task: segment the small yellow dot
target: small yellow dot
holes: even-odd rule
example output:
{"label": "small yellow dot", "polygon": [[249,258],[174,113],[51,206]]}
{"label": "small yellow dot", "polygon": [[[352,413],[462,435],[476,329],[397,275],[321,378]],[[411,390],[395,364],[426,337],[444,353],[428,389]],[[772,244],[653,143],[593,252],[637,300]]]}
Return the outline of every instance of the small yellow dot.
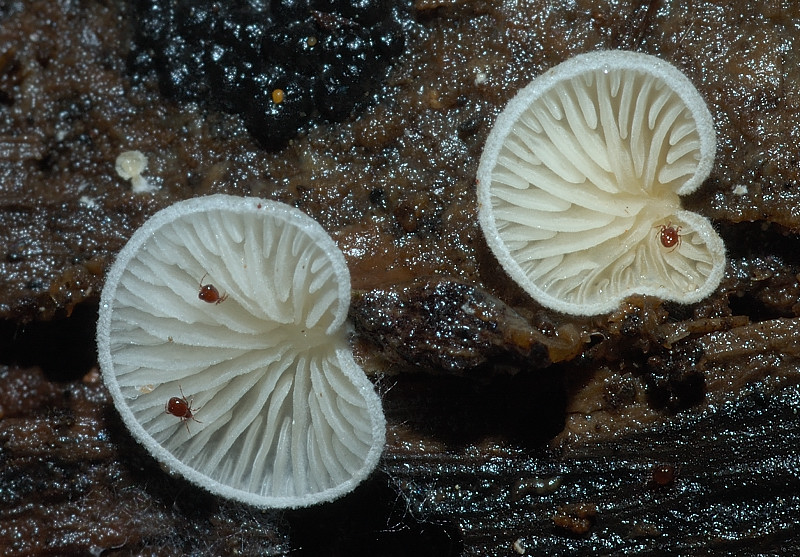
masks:
{"label": "small yellow dot", "polygon": [[314,47],[317,43],[318,40],[316,36],[310,36],[306,38],[306,43],[308,47]]}
{"label": "small yellow dot", "polygon": [[272,91],[271,95],[272,99],[275,104],[279,104],[283,102],[284,98],[284,91],[281,89],[277,88]]}

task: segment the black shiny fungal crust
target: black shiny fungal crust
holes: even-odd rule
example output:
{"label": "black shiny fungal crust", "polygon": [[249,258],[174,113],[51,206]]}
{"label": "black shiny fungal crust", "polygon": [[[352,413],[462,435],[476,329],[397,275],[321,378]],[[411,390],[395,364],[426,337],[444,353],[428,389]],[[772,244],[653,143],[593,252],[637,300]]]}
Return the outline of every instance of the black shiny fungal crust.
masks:
{"label": "black shiny fungal crust", "polygon": [[266,148],[279,148],[308,125],[321,119],[336,121],[347,117],[356,107],[364,105],[369,95],[385,76],[393,58],[403,50],[409,10],[395,0],[243,0],[227,2],[206,0],[134,0],[132,12],[134,35],[130,58],[131,71],[136,78],[155,71],[162,94],[174,100],[208,102],[213,108],[241,116],[252,135]]}

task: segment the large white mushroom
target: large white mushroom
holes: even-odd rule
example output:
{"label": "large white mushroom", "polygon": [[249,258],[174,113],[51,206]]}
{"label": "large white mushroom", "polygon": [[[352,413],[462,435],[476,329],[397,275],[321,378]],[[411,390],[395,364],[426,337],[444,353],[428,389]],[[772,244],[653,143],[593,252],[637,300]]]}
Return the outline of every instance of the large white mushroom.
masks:
{"label": "large white mushroom", "polygon": [[576,56],[534,79],[512,99],[497,120],[487,140],[477,173],[480,222],[488,244],[507,273],[541,304],[565,313],[590,315],[612,311],[628,294],[647,294],[684,303],[696,302],[710,294],[721,281],[725,262],[724,245],[706,217],[681,209],[680,197],[696,190],[712,171],[717,139],[706,103],[685,75],[668,63],[650,55],[623,51],[602,51]]}
{"label": "large white mushroom", "polygon": [[343,255],[320,225],[297,209],[272,201],[217,195],[180,202],[157,213],[134,234],[109,271],[102,294],[97,334],[98,352],[104,380],[127,427],[149,452],[170,470],[219,495],[262,507],[298,507],[331,500],[350,491],[375,468],[385,440],[385,424],[379,396],[351,354],[345,324],[350,302],[350,276]]}

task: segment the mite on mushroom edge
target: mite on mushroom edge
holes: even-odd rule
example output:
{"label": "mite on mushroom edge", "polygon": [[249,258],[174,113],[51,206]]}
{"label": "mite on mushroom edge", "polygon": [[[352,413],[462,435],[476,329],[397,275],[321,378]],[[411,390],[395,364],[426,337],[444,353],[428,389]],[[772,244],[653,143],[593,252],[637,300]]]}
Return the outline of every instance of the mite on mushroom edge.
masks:
{"label": "mite on mushroom edge", "polygon": [[220,296],[218,289],[212,284],[203,285],[203,281],[206,277],[208,273],[204,274],[199,283],[200,289],[198,295],[199,299],[207,303],[213,303],[217,305],[223,302],[228,298],[228,294],[226,292],[224,295]]}
{"label": "mite on mushroom edge", "polygon": [[181,387],[179,386],[181,397],[171,397],[165,404],[165,412],[179,418],[185,424],[188,433],[190,433],[188,425],[188,420],[192,420],[198,423],[202,423],[195,418],[195,413],[202,408],[192,408],[193,398],[188,400],[187,399],[184,394]]}
{"label": "mite on mushroom edge", "polygon": [[657,225],[653,227],[659,229],[658,236],[663,247],[668,248],[672,248],[668,251],[672,251],[680,246],[681,242],[681,226],[673,227],[671,221],[666,225]]}

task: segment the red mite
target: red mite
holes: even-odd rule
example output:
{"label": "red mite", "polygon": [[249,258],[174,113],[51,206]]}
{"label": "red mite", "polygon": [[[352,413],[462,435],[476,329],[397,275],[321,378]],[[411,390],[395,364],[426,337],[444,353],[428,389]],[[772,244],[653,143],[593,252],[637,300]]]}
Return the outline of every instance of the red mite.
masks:
{"label": "red mite", "polygon": [[181,419],[189,433],[188,421],[190,419],[198,423],[202,423],[194,417],[195,413],[201,408],[192,408],[193,399],[187,400],[180,386],[181,397],[171,397],[165,405],[165,412]]}
{"label": "red mite", "polygon": [[666,248],[672,248],[670,252],[680,246],[682,240],[680,235],[681,227],[673,227],[671,221],[666,225],[657,225],[653,228],[660,228],[659,235],[661,244]]}
{"label": "red mite", "polygon": [[676,467],[672,464],[654,464],[651,469],[651,480],[654,485],[661,486],[665,486],[673,483],[675,480],[677,472]]}
{"label": "red mite", "polygon": [[227,293],[222,296],[220,296],[218,289],[212,284],[203,285],[202,283],[207,275],[207,272],[201,279],[199,284],[200,288],[198,295],[198,298],[203,301],[209,303],[219,304],[225,301],[228,297]]}

